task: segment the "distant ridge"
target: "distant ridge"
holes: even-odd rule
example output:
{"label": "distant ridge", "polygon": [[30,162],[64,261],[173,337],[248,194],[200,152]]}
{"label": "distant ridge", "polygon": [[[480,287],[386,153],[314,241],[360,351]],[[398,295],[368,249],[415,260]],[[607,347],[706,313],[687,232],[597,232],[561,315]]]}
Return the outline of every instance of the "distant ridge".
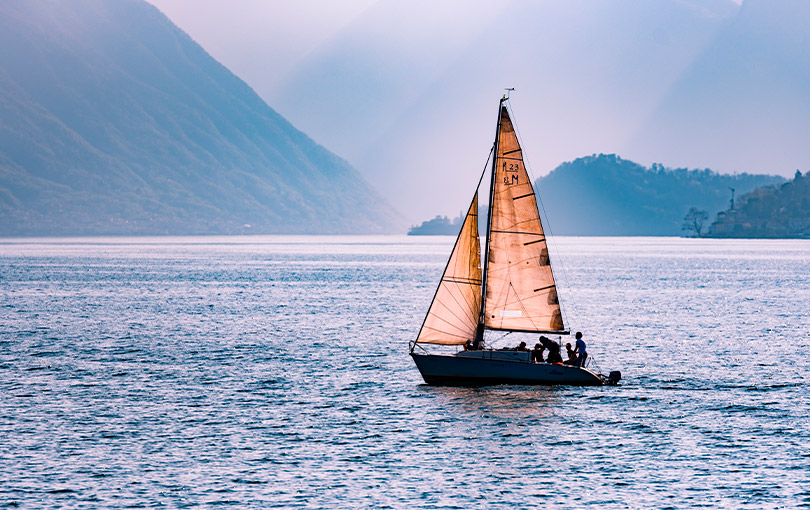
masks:
{"label": "distant ridge", "polygon": [[[604,236],[681,236],[684,217],[692,206],[713,215],[729,205],[731,187],[742,194],[759,187],[782,183],[786,180],[780,176],[742,174],[732,175],[719,174],[710,170],[669,169],[657,164],[648,168],[613,154],[601,154],[580,158],[560,165],[550,173],[535,182],[535,191],[548,218],[546,229],[559,235]],[[457,235],[461,220],[437,217],[410,228],[410,235]],[[484,223],[486,216],[485,207],[478,215]],[[479,229],[483,234],[486,228],[485,223]]]}
{"label": "distant ridge", "polygon": [[593,236],[681,236],[684,216],[691,207],[707,211],[710,216],[728,206],[731,186],[738,193],[745,193],[761,186],[782,183],[786,179],[776,176],[741,173],[736,175],[719,174],[709,169],[698,170],[672,169],[655,164],[648,168],[613,154],[601,154],[580,158],[560,165],[547,175],[536,180],[536,191],[546,211],[553,234]]}
{"label": "distant ridge", "polygon": [[251,88],[221,65],[155,8],[141,0],[73,0],[65,2],[14,0],[0,4],[0,57],[0,235],[286,233],[385,233],[405,230],[403,220],[351,166],[296,129],[259,98]]}

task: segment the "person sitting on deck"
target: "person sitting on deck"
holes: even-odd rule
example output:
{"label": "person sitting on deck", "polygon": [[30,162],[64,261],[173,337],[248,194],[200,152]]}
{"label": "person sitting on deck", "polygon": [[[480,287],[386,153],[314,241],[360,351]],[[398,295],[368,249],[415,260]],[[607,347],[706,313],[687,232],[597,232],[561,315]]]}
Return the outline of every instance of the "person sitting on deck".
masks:
{"label": "person sitting on deck", "polygon": [[464,345],[463,347],[465,351],[474,350],[472,340],[467,340]]}
{"label": "person sitting on deck", "polygon": [[576,365],[577,363],[577,356],[573,349],[572,348],[571,343],[566,343],[567,354],[568,358],[564,363],[564,364],[569,365]]}
{"label": "person sitting on deck", "polygon": [[514,349],[517,351],[528,351],[527,345],[526,342],[522,341],[521,341],[517,347]]}
{"label": "person sitting on deck", "polygon": [[577,332],[575,336],[576,338],[576,346],[574,350],[575,353],[578,353],[577,366],[584,367],[587,359],[588,355],[586,351],[586,345],[582,338],[582,332]]}
{"label": "person sitting on deck", "polygon": [[531,350],[532,356],[532,362],[540,363],[544,362],[543,353],[545,349],[541,344],[537,343],[532,351]]}

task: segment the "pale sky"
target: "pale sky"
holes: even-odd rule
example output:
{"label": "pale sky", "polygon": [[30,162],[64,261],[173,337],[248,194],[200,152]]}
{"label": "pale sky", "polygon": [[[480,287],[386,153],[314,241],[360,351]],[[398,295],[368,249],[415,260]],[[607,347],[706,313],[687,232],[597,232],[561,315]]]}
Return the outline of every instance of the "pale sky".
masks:
{"label": "pale sky", "polygon": [[235,2],[220,0],[147,0],[158,8],[205,48],[207,52],[235,72],[262,95],[273,89],[295,65],[311,51],[332,37],[378,0],[297,0],[292,2],[279,0],[239,0]]}

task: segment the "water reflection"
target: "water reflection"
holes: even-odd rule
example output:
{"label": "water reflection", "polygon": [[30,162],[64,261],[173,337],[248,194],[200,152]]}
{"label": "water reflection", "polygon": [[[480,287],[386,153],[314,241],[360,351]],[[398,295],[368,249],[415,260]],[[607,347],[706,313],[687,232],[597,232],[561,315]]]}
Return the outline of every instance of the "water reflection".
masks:
{"label": "water reflection", "polygon": [[561,393],[561,388],[550,386],[497,386],[475,387],[448,387],[420,385],[419,391],[436,399],[435,405],[450,411],[480,417],[488,417],[506,420],[517,421],[538,420],[554,414],[554,407],[559,398],[564,398]]}

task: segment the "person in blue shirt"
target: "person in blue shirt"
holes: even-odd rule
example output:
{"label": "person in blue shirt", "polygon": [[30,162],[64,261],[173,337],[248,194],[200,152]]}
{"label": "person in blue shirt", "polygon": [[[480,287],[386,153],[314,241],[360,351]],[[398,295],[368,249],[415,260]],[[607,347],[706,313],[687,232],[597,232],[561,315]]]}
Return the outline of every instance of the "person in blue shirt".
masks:
{"label": "person in blue shirt", "polygon": [[578,354],[577,361],[577,367],[584,367],[586,360],[588,356],[586,349],[586,345],[582,338],[582,332],[577,332],[575,336],[576,338],[576,346],[574,350],[575,353]]}

